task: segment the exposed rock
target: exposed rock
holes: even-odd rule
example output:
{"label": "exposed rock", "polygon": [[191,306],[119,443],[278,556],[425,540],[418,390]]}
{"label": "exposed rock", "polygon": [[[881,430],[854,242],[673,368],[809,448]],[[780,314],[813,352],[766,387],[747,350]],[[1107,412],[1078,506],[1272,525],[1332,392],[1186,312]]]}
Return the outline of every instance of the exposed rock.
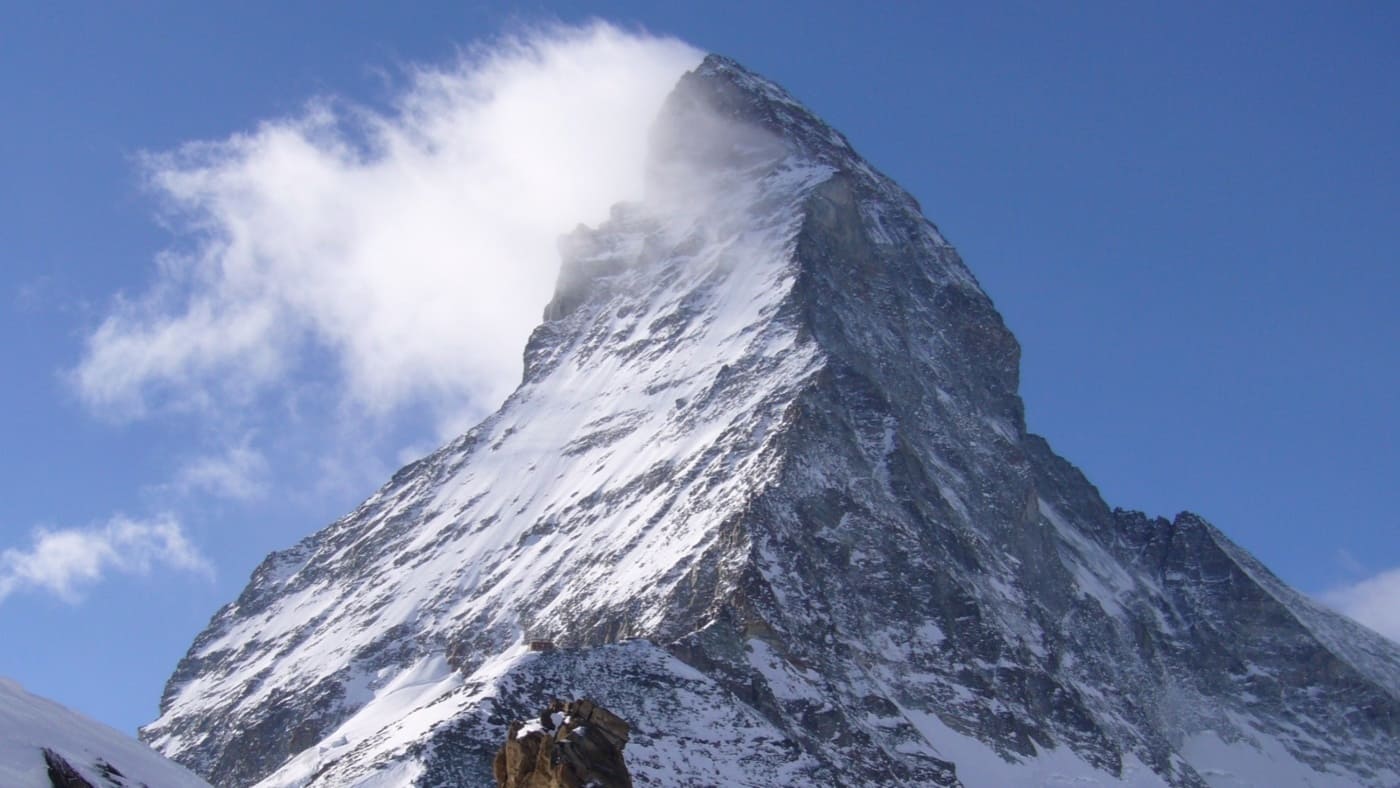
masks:
{"label": "exposed rock", "polygon": [[623,759],[623,752],[630,735],[630,724],[590,700],[585,699],[571,702],[554,701],[532,722],[512,722],[509,727],[507,741],[494,757],[493,770],[498,788],[631,788],[632,780]]}
{"label": "exposed rock", "polygon": [[53,788],[95,788],[92,784],[80,775],[77,770],[60,755],[51,749],[43,748],[42,752],[46,766],[49,779]]}

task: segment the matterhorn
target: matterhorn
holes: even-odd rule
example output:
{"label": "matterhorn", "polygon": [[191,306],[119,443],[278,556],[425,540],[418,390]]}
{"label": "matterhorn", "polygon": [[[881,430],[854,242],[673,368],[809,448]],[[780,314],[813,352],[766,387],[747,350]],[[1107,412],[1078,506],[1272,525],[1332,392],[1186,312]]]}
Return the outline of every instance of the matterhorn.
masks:
{"label": "matterhorn", "polygon": [[495,414],[432,454],[404,468],[352,513],[263,562],[239,597],[219,611],[172,675],[145,742],[217,786],[487,786],[508,724],[556,698],[591,698],[630,724],[625,761],[637,786],[1393,786],[1400,783],[1400,646],[1308,600],[1200,517],[1185,512],[1167,520],[1109,506],[1080,471],[1027,428],[1018,388],[1019,345],[969,269],[912,198],[781,88],[723,57],[711,56],[677,83],[653,125],[645,200],[616,206],[607,222],[568,235],[555,294],[524,352],[523,381]]}

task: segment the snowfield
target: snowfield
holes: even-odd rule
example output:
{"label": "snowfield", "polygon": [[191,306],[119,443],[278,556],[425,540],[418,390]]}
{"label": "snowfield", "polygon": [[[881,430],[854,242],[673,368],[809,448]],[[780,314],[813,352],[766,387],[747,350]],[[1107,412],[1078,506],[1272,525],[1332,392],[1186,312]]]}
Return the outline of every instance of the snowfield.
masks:
{"label": "snowfield", "polygon": [[146,785],[152,788],[209,788],[207,782],[132,738],[48,700],[31,694],[11,680],[0,678],[0,786],[7,788],[52,788],[44,752],[45,748],[58,756],[93,786],[123,788]]}

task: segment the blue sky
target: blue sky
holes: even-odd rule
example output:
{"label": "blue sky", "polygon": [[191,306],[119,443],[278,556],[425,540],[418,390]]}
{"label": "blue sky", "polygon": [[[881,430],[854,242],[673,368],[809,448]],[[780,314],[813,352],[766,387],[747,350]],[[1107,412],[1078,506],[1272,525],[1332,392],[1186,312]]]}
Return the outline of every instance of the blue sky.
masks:
{"label": "blue sky", "polygon": [[[205,356],[221,363],[156,374],[123,356],[86,378],[103,325],[130,328],[182,299],[170,269],[209,250],[185,195],[225,197],[232,172],[209,163],[272,162],[238,150],[323,111],[393,120],[422,88],[421,67],[452,71],[462,50],[547,21],[578,24],[595,17],[726,54],[778,81],[848,136],[859,151],[911,191],[968,262],[1023,344],[1023,387],[1030,426],[1088,474],[1112,504],[1168,516],[1184,508],[1202,513],[1294,585],[1400,631],[1400,452],[1400,318],[1394,305],[1400,293],[1400,95],[1400,12],[1391,4],[1184,4],[1130,9],[1118,4],[890,4],[875,10],[809,3],[799,15],[775,4],[515,4],[509,12],[482,4],[419,2],[407,10],[387,4],[37,5],[11,7],[0,31],[0,180],[0,328],[6,332],[0,405],[0,674],[127,731],[154,717],[163,681],[216,608],[234,599],[257,562],[348,511],[400,465],[481,413],[504,386],[501,359],[519,356],[505,335],[460,347],[471,363],[440,363],[431,341],[384,367],[354,365],[375,352],[324,328],[268,354],[265,338],[230,356],[216,321]],[[397,192],[387,191],[359,210],[392,210]],[[378,270],[418,274],[400,255]],[[254,187],[276,193],[276,168]],[[377,245],[355,259],[373,269]]]}

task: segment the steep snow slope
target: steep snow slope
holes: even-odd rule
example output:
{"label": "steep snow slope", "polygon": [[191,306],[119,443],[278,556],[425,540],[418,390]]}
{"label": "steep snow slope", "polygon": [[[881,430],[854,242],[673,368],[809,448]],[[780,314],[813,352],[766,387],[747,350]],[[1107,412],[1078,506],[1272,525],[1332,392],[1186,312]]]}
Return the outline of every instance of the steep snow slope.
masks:
{"label": "steep snow slope", "polygon": [[[526,715],[550,695],[591,695],[635,724],[638,744],[629,754],[638,784],[773,785],[1227,784],[1290,775],[1297,784],[1400,782],[1400,654],[1394,646],[1295,595],[1214,528],[1187,514],[1171,522],[1109,509],[1084,477],[1026,429],[1017,389],[1019,347],[970,273],[912,199],[779,88],[716,56],[679,83],[656,124],[647,202],[619,207],[606,225],[570,236],[556,297],[526,350],[524,382],[498,412],[460,439],[402,471],[354,513],[262,564],[239,599],[219,612],[174,673],[147,741],[222,785],[458,785],[489,781],[489,756],[510,717]],[[542,636],[565,647],[552,655],[527,655],[521,643]]]}
{"label": "steep snow slope", "polygon": [[66,764],[73,774],[100,788],[122,788],[146,785],[155,788],[204,788],[208,783],[132,738],[69,710],[58,704],[27,692],[15,682],[0,677],[0,786],[7,788],[50,788],[50,764]]}
{"label": "steep snow slope", "polygon": [[[451,654],[453,664],[472,669],[530,630],[533,635],[599,642],[668,626],[669,599],[724,582],[743,558],[723,555],[724,529],[771,472],[768,429],[814,366],[811,353],[795,346],[795,328],[773,318],[792,279],[780,262],[789,256],[800,194],[827,171],[804,163],[779,161],[759,146],[755,165],[712,187],[728,196],[724,211],[658,218],[643,210],[620,210],[607,233],[573,238],[575,267],[616,267],[614,305],[557,320],[537,333],[527,359],[527,381],[502,411],[450,447],[396,475],[395,482],[329,530],[262,566],[258,582],[201,637],[185,667],[201,666],[193,682],[173,684],[165,706],[216,704],[224,724],[193,737],[157,723],[146,731],[164,750],[182,752],[215,738],[239,736],[242,724],[313,729],[344,717],[391,681],[397,667],[430,655]],[[267,707],[306,694],[324,702],[317,718],[264,716]],[[691,248],[653,266],[629,267],[654,246]],[[244,776],[250,767],[239,757],[206,765],[212,772]],[[762,373],[760,385],[737,386],[739,368]],[[711,555],[705,579],[692,575],[698,555]],[[551,309],[562,313],[571,294],[565,292]]]}

